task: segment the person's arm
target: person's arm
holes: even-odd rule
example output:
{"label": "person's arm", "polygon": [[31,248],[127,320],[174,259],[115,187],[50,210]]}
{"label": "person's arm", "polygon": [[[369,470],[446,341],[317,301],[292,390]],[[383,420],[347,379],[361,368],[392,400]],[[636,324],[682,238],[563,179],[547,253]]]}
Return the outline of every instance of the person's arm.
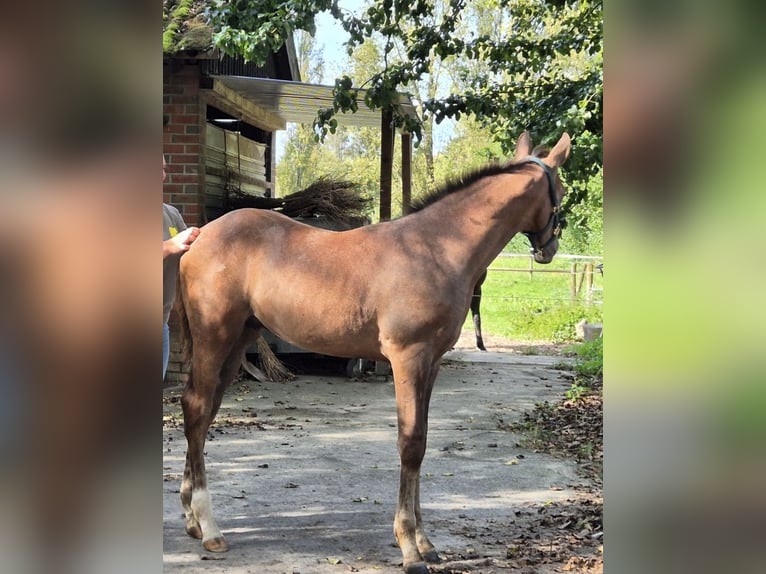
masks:
{"label": "person's arm", "polygon": [[173,256],[180,255],[187,251],[201,231],[196,227],[190,227],[185,229],[169,239],[163,241],[163,260],[168,257]]}

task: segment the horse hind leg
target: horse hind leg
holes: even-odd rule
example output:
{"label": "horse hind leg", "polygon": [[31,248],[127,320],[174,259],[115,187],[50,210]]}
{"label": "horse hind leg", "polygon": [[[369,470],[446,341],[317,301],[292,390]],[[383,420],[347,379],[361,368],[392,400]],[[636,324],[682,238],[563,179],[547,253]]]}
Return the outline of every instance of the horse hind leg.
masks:
{"label": "horse hind leg", "polygon": [[[187,534],[195,538],[201,538],[204,549],[214,552],[223,552],[228,550],[228,544],[219,529],[213,515],[211,498],[208,491],[203,451],[206,434],[220,407],[225,389],[237,374],[243,352],[250,339],[242,330],[233,344],[216,346],[218,352],[211,352],[198,346],[195,351],[189,382],[182,398],[182,404],[184,412],[184,424],[188,447],[184,474],[180,494],[181,502],[185,513]],[[228,355],[222,363],[220,357],[227,347],[229,351]]]}
{"label": "horse hind leg", "polygon": [[481,351],[487,351],[483,341],[481,326],[480,308],[482,292],[482,285],[486,278],[486,270],[476,284],[473,293],[470,306],[475,333],[476,345]]}
{"label": "horse hind leg", "polygon": [[204,475],[204,458],[201,462],[203,466],[202,472],[199,469],[199,465],[192,455],[192,441],[189,436],[196,436],[198,427],[204,426],[203,437],[203,448],[204,446],[204,437],[217,412],[223,393],[218,391],[221,385],[217,387],[213,397],[213,401],[208,417],[208,421],[204,424],[196,417],[192,413],[197,410],[196,405],[200,403],[196,392],[191,382],[191,372],[190,379],[182,399],[182,403],[184,411],[184,427],[188,446],[185,461],[185,466],[180,491],[180,498],[185,517],[185,530],[188,535],[197,539],[203,539],[203,530],[197,517],[197,513],[193,510],[192,503],[195,484],[199,486],[199,479],[195,480],[196,474],[200,472]]}
{"label": "horse hind leg", "polygon": [[[207,431],[212,420],[214,397],[214,388],[198,384],[201,377],[196,377],[194,383],[188,385],[182,397],[182,404],[184,415],[184,428],[187,441],[187,451],[184,475],[180,491],[180,496],[185,516],[185,530],[191,537],[202,539],[204,548],[213,551],[226,551],[227,545],[214,519],[211,499],[208,491],[204,455],[204,446]],[[192,366],[193,374],[199,374],[203,371]]]}
{"label": "horse hind leg", "polygon": [[212,511],[212,503],[208,491],[203,450],[207,431],[211,421],[212,405],[213,397],[192,387],[188,387],[181,399],[184,413],[184,426],[187,443],[187,453],[184,474],[180,491],[180,497],[185,516],[185,531],[192,537],[203,540],[203,545],[213,551],[222,551],[226,549],[226,543],[215,522]]}
{"label": "horse hind leg", "polygon": [[431,363],[416,359],[411,360],[393,359],[392,364],[396,393],[398,424],[398,446],[401,460],[399,494],[394,524],[394,534],[402,552],[404,569],[407,574],[428,574],[428,569],[425,562],[439,562],[439,555],[425,533],[420,508],[420,470],[426,447],[428,408],[432,388],[438,368],[438,361]]}

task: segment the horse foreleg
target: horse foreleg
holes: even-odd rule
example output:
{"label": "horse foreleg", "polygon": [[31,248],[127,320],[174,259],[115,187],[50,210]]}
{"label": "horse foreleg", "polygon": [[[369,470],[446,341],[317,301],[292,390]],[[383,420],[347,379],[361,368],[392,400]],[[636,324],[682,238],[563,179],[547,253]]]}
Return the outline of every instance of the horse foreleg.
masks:
{"label": "horse foreleg", "polygon": [[180,490],[180,498],[184,512],[186,525],[185,530],[188,535],[194,538],[202,539],[202,530],[197,520],[194,516],[191,507],[192,493],[193,483],[192,479],[191,460],[187,449],[184,472]]}
{"label": "horse foreleg", "polygon": [[[437,563],[441,560],[438,553],[426,534],[423,524],[421,511],[420,498],[420,483],[418,474],[418,480],[416,484],[415,499],[416,531],[416,544],[424,560],[430,563]],[[426,416],[429,408],[431,394],[439,368],[440,361],[436,361],[430,370],[429,378],[426,390],[425,402]],[[426,422],[426,433],[427,431],[427,420]]]}
{"label": "horse foreleg", "polygon": [[420,503],[420,486],[418,477],[415,494],[415,505],[416,527],[415,534],[417,547],[421,555],[426,562],[433,563],[439,563],[441,559],[435,547],[431,542],[428,537],[423,526]]}
{"label": "horse foreleg", "polygon": [[391,360],[392,364],[396,394],[398,425],[398,447],[401,461],[399,494],[394,523],[394,534],[402,552],[404,569],[407,574],[427,574],[428,570],[424,561],[439,561],[438,554],[424,531],[421,514],[419,496],[420,470],[426,447],[428,408],[432,386],[438,366],[416,361]]}

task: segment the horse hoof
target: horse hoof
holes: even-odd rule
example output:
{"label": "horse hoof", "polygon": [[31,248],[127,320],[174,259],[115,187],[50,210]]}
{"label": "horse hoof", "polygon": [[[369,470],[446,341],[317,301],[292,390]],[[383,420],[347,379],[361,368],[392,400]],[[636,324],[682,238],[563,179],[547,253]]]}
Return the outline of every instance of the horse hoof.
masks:
{"label": "horse hoof", "polygon": [[229,550],[228,542],[222,537],[217,537],[204,541],[203,542],[203,546],[207,551],[212,552],[225,552]]}
{"label": "horse hoof", "polygon": [[405,574],[429,574],[428,568],[424,562],[417,562],[405,567]]}
{"label": "horse hoof", "polygon": [[441,558],[436,550],[431,550],[422,554],[424,561],[433,564],[441,562]]}

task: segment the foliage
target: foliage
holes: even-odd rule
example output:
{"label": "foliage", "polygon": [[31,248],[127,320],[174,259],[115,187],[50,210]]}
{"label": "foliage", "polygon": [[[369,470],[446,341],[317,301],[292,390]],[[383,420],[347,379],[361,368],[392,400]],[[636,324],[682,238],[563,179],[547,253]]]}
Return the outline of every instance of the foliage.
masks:
{"label": "foliage", "polygon": [[[568,206],[565,213],[565,228],[560,241],[560,252],[583,255],[603,255],[603,170],[600,166],[595,174],[589,177],[584,184],[585,192],[580,194],[580,199],[578,203],[565,202]],[[501,144],[488,138],[486,128],[473,118],[464,118],[457,125],[454,136],[445,149],[435,159],[435,181],[440,182],[459,175],[465,171],[479,167],[491,161],[506,158]],[[526,238],[518,235],[512,242],[508,250],[512,252],[522,252],[528,247]],[[569,193],[573,193],[566,183]]]}
{"label": "foliage", "polygon": [[483,65],[478,68],[468,68],[460,75],[466,92],[463,96],[468,111],[475,113],[482,124],[491,129],[508,154],[515,144],[515,136],[525,129],[531,129],[534,141],[552,140],[564,130],[575,135],[573,152],[565,171],[579,181],[594,173],[602,162],[600,141],[602,132],[602,7],[599,1],[584,1],[569,3],[520,0],[510,3],[500,0],[486,0],[475,5],[474,12],[482,18],[494,18],[497,32],[480,35],[468,45],[469,54]]}
{"label": "foliage", "polygon": [[438,182],[445,181],[459,176],[466,171],[480,167],[492,161],[501,159],[504,155],[500,144],[488,138],[486,132],[473,117],[465,117],[457,124],[454,135],[444,150],[435,158],[434,179]]}
{"label": "foliage", "polygon": [[[565,215],[567,224],[562,236],[560,249],[566,253],[589,255],[603,255],[603,168],[599,167],[597,171],[589,177],[585,183],[578,202],[567,201],[568,207]],[[571,189],[570,193],[574,193]]]}
{"label": "foliage", "polygon": [[163,54],[175,54],[182,51],[203,52],[208,52],[212,46],[212,30],[208,23],[208,19],[205,13],[209,3],[205,0],[163,0]]}
{"label": "foliage", "polygon": [[[499,321],[504,315],[508,320],[504,327],[508,336],[513,335],[548,340],[554,343],[563,343],[575,339],[575,325],[585,317],[589,317],[589,320],[597,320],[600,316],[600,309],[589,307],[581,303],[554,302],[525,302],[515,305],[509,304],[498,317]],[[488,308],[484,315],[488,316],[491,311]]]}
{"label": "foliage", "polygon": [[573,369],[576,376],[565,395],[567,399],[575,401],[592,394],[600,389],[603,378],[603,338],[599,337],[590,341],[585,341],[570,348],[577,358]]}
{"label": "foliage", "polygon": [[304,30],[312,34],[316,33],[314,19],[316,14],[330,9],[333,0],[211,0],[206,11],[206,15],[214,30],[213,39],[214,45],[230,56],[239,57],[263,65],[271,54],[279,50],[288,36],[295,30]]}
{"label": "foliage", "polygon": [[598,337],[590,341],[586,341],[578,345],[574,346],[573,350],[577,358],[575,366],[575,372],[584,377],[597,377],[603,374],[603,337]]}
{"label": "foliage", "polygon": [[163,18],[166,23],[163,35],[163,50],[168,51],[172,49],[175,38],[178,33],[182,21],[189,16],[192,0],[180,0],[176,6],[170,7],[163,6]]}
{"label": "foliage", "polygon": [[[372,109],[391,109],[395,125],[414,134],[417,142],[423,135],[423,120],[457,119],[470,115],[491,134],[507,154],[519,133],[530,128],[536,141],[552,141],[565,130],[575,136],[572,156],[562,172],[571,189],[565,208],[588,200],[588,183],[601,166],[602,108],[602,1],[582,0],[573,3],[539,0],[453,0],[435,1],[370,0],[358,16],[341,9],[336,0],[267,0],[226,2],[213,0],[207,13],[214,30],[214,43],[226,53],[262,63],[295,30],[314,32],[314,15],[328,10],[349,35],[346,44],[349,55],[357,52],[367,41],[376,40],[381,48],[381,65],[363,78],[344,75],[334,81],[334,106],[318,111],[315,127],[320,139],[338,130],[337,113],[358,110],[361,87],[365,89],[364,103]],[[422,118],[408,117],[399,107],[397,91],[407,90],[428,78],[444,60],[452,62],[457,69],[450,91],[422,102]]]}

